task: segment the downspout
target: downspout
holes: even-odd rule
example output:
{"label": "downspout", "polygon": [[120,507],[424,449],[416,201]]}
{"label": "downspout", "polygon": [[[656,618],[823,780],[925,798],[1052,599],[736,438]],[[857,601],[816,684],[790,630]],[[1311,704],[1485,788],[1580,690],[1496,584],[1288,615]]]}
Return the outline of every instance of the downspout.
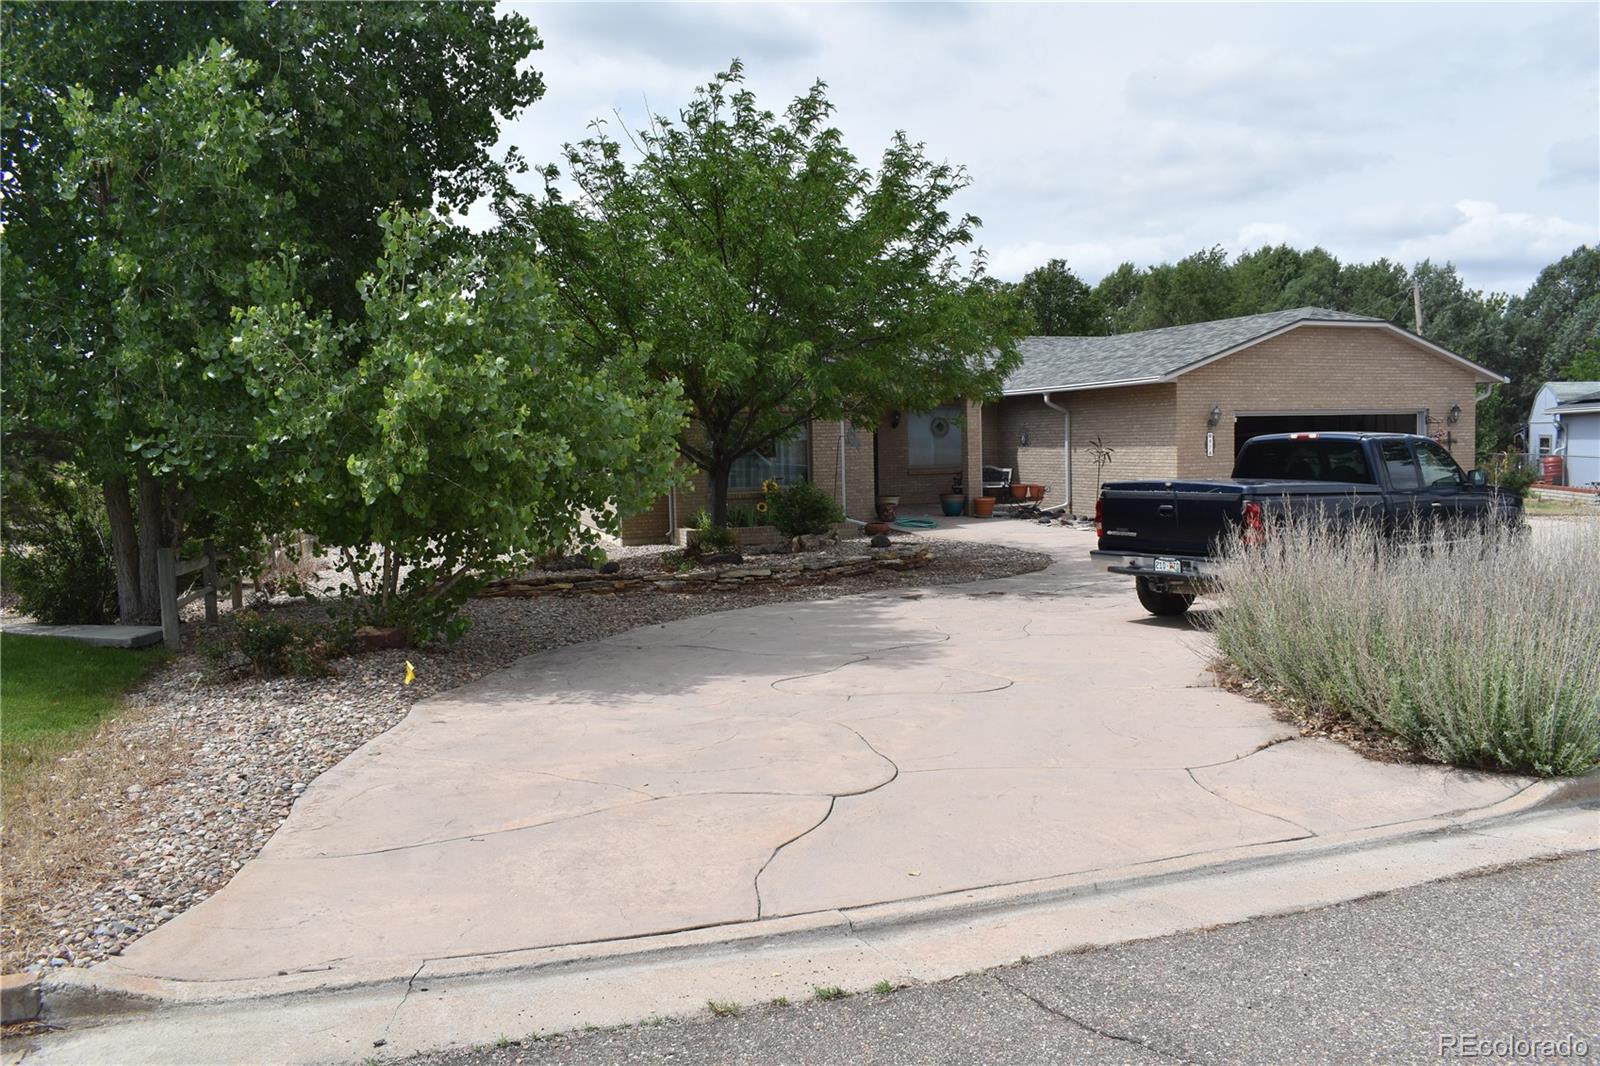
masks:
{"label": "downspout", "polygon": [[1052,401],[1050,392],[1042,393],[1043,403],[1049,408],[1061,413],[1063,420],[1064,486],[1065,490],[1063,503],[1049,510],[1064,509],[1070,514],[1072,499],[1072,470],[1070,428],[1070,412],[1067,407],[1056,404]]}
{"label": "downspout", "polygon": [[676,542],[676,531],[678,527],[675,483],[670,485],[667,497],[668,509],[668,521],[669,527],[667,533],[669,544]]}
{"label": "downspout", "polygon": [[841,419],[838,424],[838,479],[840,498],[840,510],[846,514],[846,521],[857,526],[864,526],[865,522],[849,517],[848,512],[848,502],[846,478],[846,470],[847,466],[845,456],[846,439],[845,422]]}

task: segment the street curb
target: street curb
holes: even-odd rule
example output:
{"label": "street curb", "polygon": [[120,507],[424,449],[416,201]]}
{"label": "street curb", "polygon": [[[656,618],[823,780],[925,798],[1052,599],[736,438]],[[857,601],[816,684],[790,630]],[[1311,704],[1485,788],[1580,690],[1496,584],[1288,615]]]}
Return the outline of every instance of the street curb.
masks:
{"label": "street curb", "polygon": [[1539,802],[1537,807],[1577,806],[1593,802],[1600,801],[1600,768],[1577,777],[1564,779],[1553,783],[1555,787],[1549,796]]}
{"label": "street curb", "polygon": [[44,980],[46,1015],[53,1020],[97,1024],[164,1008],[264,1002],[299,996],[327,996],[406,983],[402,973],[436,980],[489,978],[674,961],[711,952],[733,953],[866,933],[912,934],[918,928],[1070,903],[1093,897],[1200,882],[1206,879],[1336,859],[1377,849],[1490,831],[1527,817],[1585,806],[1590,788],[1600,787],[1600,773],[1581,780],[1584,790],[1568,789],[1573,782],[1540,782],[1488,807],[1405,823],[1404,832],[1391,825],[1324,837],[1303,838],[917,898],[606,941],[514,949],[496,953],[419,960],[415,958],[374,960],[374,970],[365,974],[348,972],[330,981],[327,974],[293,974],[259,980],[187,982],[117,971],[112,962],[87,970],[58,971]]}

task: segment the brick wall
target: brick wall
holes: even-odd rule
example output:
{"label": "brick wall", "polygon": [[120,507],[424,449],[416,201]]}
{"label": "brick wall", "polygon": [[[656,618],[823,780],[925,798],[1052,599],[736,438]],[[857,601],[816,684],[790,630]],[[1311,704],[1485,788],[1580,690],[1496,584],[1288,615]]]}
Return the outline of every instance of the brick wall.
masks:
{"label": "brick wall", "polygon": [[[844,442],[845,469],[844,473],[845,509],[847,517],[867,522],[874,517],[876,492],[874,482],[874,434],[871,429],[846,423]],[[838,421],[816,421],[811,426],[811,481],[835,498],[840,500],[839,481],[839,454],[840,438]]]}
{"label": "brick wall", "polygon": [[[865,521],[873,516],[875,502],[873,444],[872,431],[857,427],[846,439],[845,489],[848,495],[846,510],[847,516]],[[813,482],[838,499],[838,421],[816,421],[811,424],[810,474]],[[671,539],[668,517],[668,499],[664,495],[648,509],[624,518],[621,523],[622,544],[666,543]],[[675,492],[677,520],[679,527],[692,525],[698,511],[711,508],[707,480],[700,470],[685,461],[679,464],[684,475]],[[762,497],[759,490],[732,490],[729,495],[729,506],[750,508]],[[703,436],[695,426],[690,428],[691,437],[703,440]]]}
{"label": "brick wall", "polygon": [[[894,426],[888,416],[878,426],[877,478],[879,495],[899,495],[902,507],[924,507],[937,504],[939,495],[950,491],[953,478],[964,473],[961,465],[932,469],[911,469],[908,464],[908,442],[907,435],[909,420],[902,416],[900,425]],[[962,426],[964,447],[970,447],[974,427]],[[976,424],[981,449],[981,416]]]}
{"label": "brick wall", "polygon": [[[1449,428],[1455,438],[1451,451],[1465,470],[1475,463],[1475,385],[1473,372],[1420,349],[1383,329],[1303,326],[1178,378],[1175,412],[1180,477],[1225,476],[1231,471],[1234,453],[1234,419],[1237,414],[1295,413],[1416,412],[1425,409],[1440,422],[1429,433]],[[1211,457],[1205,455],[1206,420],[1214,404],[1222,409]],[[1447,428],[1443,420],[1453,405],[1461,407],[1461,419]]]}

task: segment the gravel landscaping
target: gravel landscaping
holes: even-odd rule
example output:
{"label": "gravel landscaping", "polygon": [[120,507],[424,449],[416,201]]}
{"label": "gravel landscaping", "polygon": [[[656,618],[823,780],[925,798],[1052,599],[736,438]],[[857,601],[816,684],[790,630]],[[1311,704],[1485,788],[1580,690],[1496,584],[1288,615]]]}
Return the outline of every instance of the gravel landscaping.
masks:
{"label": "gravel landscaping", "polygon": [[[535,651],[611,636],[635,627],[764,603],[832,598],[868,591],[960,583],[1037,571],[1049,564],[1049,556],[991,544],[897,536],[896,544],[928,544],[936,558],[920,570],[871,572],[833,583],[767,583],[694,591],[475,600],[465,608],[474,625],[456,646],[375,652],[335,661],[335,677],[217,682],[208,678],[199,655],[184,653],[136,691],[128,709],[77,751],[36,772],[24,795],[6,811],[0,866],[6,897],[0,967],[7,971],[93,964],[218,890],[269,839],[307,784],[354,749],[398,723],[414,701],[457,687]],[[662,548],[613,551],[623,573],[660,569]],[[827,549],[838,554],[860,553],[862,541]],[[402,685],[406,660],[415,664],[415,684]]]}

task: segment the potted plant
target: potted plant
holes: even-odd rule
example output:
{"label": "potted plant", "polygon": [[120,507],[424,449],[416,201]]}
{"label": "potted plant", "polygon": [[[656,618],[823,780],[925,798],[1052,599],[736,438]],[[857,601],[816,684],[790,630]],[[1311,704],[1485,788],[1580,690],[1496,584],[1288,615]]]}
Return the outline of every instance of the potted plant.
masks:
{"label": "potted plant", "polygon": [[885,523],[893,523],[897,518],[899,495],[878,495],[876,499],[876,515],[879,521]]}
{"label": "potted plant", "polygon": [[951,491],[940,495],[940,501],[942,512],[945,516],[953,517],[961,515],[965,511],[966,497],[961,490],[962,478],[958,474],[952,481]]}
{"label": "potted plant", "polygon": [[996,501],[996,497],[988,496],[978,496],[973,499],[973,513],[975,517],[984,518],[992,517]]}

